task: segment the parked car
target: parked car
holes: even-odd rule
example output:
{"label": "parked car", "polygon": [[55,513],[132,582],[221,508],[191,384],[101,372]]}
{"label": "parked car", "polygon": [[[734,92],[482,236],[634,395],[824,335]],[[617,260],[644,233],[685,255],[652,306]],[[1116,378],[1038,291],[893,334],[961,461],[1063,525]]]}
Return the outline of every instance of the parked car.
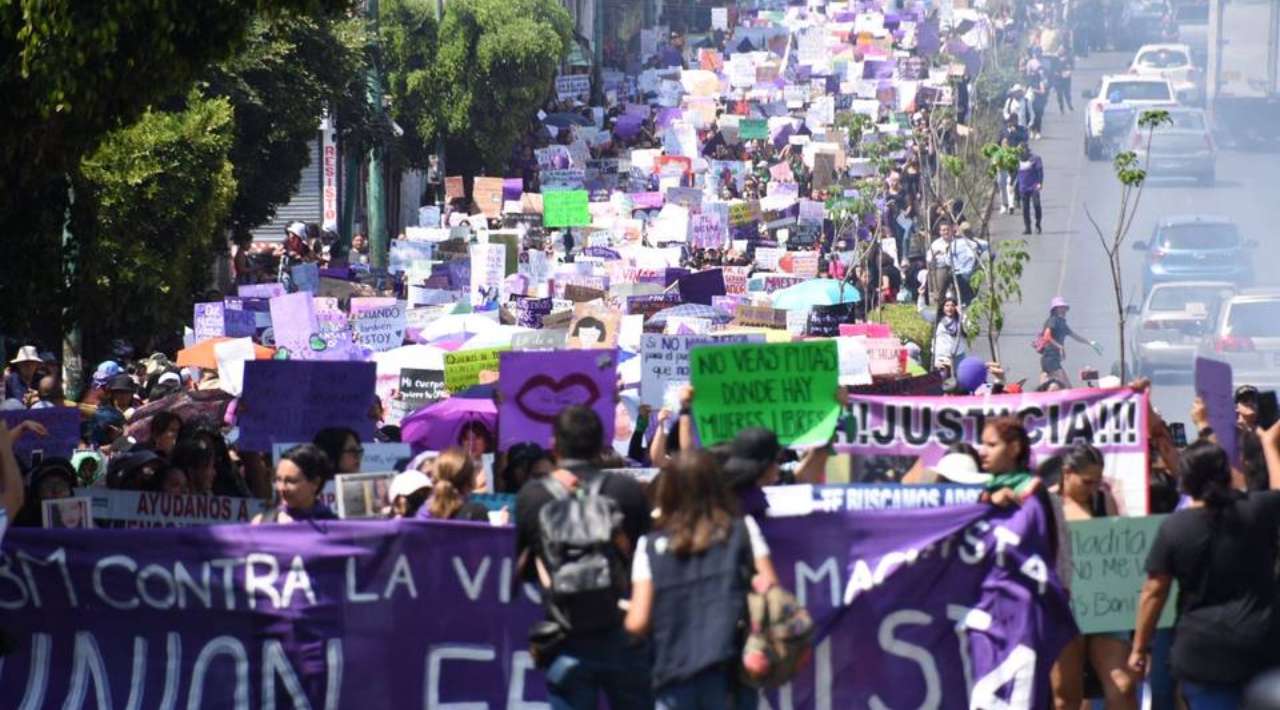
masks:
{"label": "parked car", "polygon": [[1160,282],[1176,280],[1201,280],[1228,281],[1243,287],[1253,282],[1252,251],[1258,246],[1256,241],[1243,239],[1236,225],[1226,217],[1208,215],[1167,216],[1158,222],[1149,242],[1138,241],[1132,245],[1135,250],[1148,252],[1143,271],[1144,293]]}
{"label": "parked car", "polygon": [[1085,115],[1084,151],[1089,160],[1100,160],[1106,158],[1118,147],[1134,120],[1134,116],[1142,110],[1158,107],[1168,108],[1176,106],[1176,96],[1171,83],[1162,77],[1125,74],[1104,76],[1097,91],[1085,91],[1081,94],[1089,102]]}
{"label": "parked car", "polygon": [[1129,68],[1129,73],[1145,76],[1156,76],[1169,80],[1175,92],[1175,96],[1182,104],[1197,105],[1203,103],[1204,95],[1203,74],[1194,62],[1191,48],[1186,44],[1150,44],[1143,46],[1137,51]]}
{"label": "parked car", "polygon": [[1232,366],[1233,376],[1236,382],[1271,387],[1280,385],[1280,288],[1241,291],[1223,302],[1219,309],[1213,329],[1200,343],[1199,354],[1224,361]]}
{"label": "parked car", "polygon": [[1217,149],[1209,128],[1209,122],[1203,110],[1188,108],[1168,109],[1170,122],[1153,128],[1148,137],[1148,130],[1139,125],[1137,115],[1131,125],[1126,147],[1133,152],[1151,177],[1189,177],[1208,187],[1216,182],[1216,163]]}
{"label": "parked car", "polygon": [[1132,339],[1133,362],[1139,375],[1150,376],[1161,370],[1187,371],[1191,369],[1201,340],[1213,322],[1223,301],[1236,293],[1235,284],[1223,281],[1178,281],[1154,285],[1140,308],[1132,306],[1128,314],[1136,316]]}

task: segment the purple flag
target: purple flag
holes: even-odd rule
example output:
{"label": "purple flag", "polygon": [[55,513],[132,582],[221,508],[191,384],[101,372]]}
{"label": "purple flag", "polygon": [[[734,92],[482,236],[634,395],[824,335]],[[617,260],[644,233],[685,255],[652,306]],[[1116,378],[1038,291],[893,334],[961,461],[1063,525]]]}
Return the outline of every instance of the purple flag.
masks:
{"label": "purple flag", "polygon": [[[146,707],[259,707],[263,698],[288,706],[381,708],[440,707],[449,702],[501,708],[546,701],[543,678],[528,654],[527,630],[541,615],[536,588],[512,583],[513,529],[466,523],[411,521],[314,521],[304,524],[102,531],[10,529],[0,579],[5,628],[17,647],[0,668],[0,695],[9,707],[126,706],[132,697]],[[1077,628],[1051,562],[1044,513],[1034,500],[1015,510],[966,505],[926,510],[838,512],[762,522],[781,580],[812,613],[818,630],[812,663],[800,670],[787,689],[766,693],[773,708],[1042,707],[1049,667]]]}
{"label": "purple flag", "polygon": [[605,447],[612,442],[616,407],[615,396],[617,389],[617,350],[565,350],[551,352],[504,352],[500,354],[500,371],[499,388],[502,398],[499,412],[500,448],[504,450],[517,443],[534,442],[547,448],[551,445],[552,423],[561,410],[574,404],[591,407],[599,416],[603,425]]}

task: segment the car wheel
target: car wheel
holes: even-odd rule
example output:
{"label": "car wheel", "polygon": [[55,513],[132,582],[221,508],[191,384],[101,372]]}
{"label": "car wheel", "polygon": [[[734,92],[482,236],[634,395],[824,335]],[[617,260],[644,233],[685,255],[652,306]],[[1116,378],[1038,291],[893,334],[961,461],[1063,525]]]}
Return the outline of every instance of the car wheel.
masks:
{"label": "car wheel", "polygon": [[1101,149],[1100,142],[1086,136],[1085,141],[1085,156],[1091,161],[1097,161],[1101,159]]}

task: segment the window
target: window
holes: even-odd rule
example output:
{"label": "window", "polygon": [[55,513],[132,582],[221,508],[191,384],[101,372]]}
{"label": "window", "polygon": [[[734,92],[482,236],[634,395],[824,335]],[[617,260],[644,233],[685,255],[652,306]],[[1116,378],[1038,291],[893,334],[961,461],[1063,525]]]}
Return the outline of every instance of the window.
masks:
{"label": "window", "polygon": [[1142,82],[1129,81],[1111,83],[1108,87],[1106,93],[1107,100],[1112,103],[1128,101],[1172,101],[1168,84],[1164,82],[1156,82],[1152,81]]}
{"label": "window", "polygon": [[1280,300],[1236,302],[1232,304],[1228,315],[1227,334],[1234,336],[1256,338],[1266,338],[1277,337],[1276,323],[1280,322]]}
{"label": "window", "polygon": [[1211,313],[1217,310],[1217,305],[1222,297],[1229,292],[1219,288],[1203,287],[1189,287],[1173,285],[1156,288],[1152,293],[1149,306],[1149,311],[1158,311],[1171,312],[1193,310],[1188,308],[1188,304],[1201,304],[1205,309],[1205,313]]}
{"label": "window", "polygon": [[1205,126],[1204,122],[1203,115],[1197,112],[1185,111],[1174,111],[1170,113],[1170,123],[1162,125],[1160,128],[1168,128],[1176,130],[1199,131],[1204,131]]}
{"label": "window", "polygon": [[1239,247],[1240,238],[1236,226],[1232,224],[1213,223],[1186,224],[1164,227],[1160,232],[1159,243],[1168,249],[1187,250],[1227,249]]}
{"label": "window", "polygon": [[1137,64],[1142,67],[1157,69],[1181,68],[1189,64],[1188,58],[1184,52],[1166,49],[1145,52],[1139,56]]}

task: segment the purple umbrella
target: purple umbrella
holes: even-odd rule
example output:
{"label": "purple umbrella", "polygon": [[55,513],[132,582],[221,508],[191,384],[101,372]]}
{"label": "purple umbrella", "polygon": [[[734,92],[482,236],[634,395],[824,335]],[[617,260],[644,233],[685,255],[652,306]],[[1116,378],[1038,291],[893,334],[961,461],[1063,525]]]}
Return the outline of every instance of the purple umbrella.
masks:
{"label": "purple umbrella", "polygon": [[446,399],[412,413],[401,422],[401,440],[409,444],[415,453],[425,450],[441,451],[452,446],[458,446],[463,429],[468,423],[475,422],[483,426],[496,438],[497,408],[491,399],[460,398],[455,396]]}

